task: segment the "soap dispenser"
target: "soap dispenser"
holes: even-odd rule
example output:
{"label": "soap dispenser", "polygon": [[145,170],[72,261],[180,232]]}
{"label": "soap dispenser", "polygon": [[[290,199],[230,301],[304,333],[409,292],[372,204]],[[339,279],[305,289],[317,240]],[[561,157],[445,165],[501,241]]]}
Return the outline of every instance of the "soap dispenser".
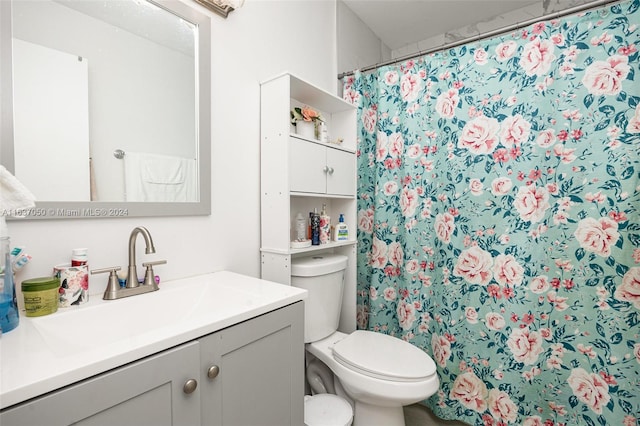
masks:
{"label": "soap dispenser", "polygon": [[344,217],[343,214],[340,214],[339,218],[339,222],[337,226],[336,224],[334,235],[334,240],[337,241],[347,241],[349,238],[348,227],[344,221]]}

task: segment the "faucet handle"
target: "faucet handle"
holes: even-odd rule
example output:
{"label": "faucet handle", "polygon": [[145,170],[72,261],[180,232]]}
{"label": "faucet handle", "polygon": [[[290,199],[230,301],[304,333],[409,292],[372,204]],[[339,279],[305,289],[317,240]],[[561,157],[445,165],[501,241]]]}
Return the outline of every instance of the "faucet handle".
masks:
{"label": "faucet handle", "polygon": [[103,296],[103,300],[112,300],[117,298],[117,293],[120,288],[119,280],[116,272],[122,269],[118,266],[116,267],[111,267],[99,269],[91,270],[91,274],[96,274],[109,272],[108,284]]}
{"label": "faucet handle", "polygon": [[162,264],[166,264],[168,262],[165,260],[156,261],[144,262],[143,261],[142,266],[146,267],[145,275],[143,285],[149,285],[157,287],[157,283],[155,281],[155,275],[153,270],[153,266]]}

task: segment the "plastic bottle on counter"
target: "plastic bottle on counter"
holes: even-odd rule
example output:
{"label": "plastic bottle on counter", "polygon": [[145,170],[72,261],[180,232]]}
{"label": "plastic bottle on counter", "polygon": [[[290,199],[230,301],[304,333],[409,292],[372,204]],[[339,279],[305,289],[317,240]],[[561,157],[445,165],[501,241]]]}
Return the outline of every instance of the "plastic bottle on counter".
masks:
{"label": "plastic bottle on counter", "polygon": [[77,248],[72,250],[71,262],[71,266],[84,266],[88,264],[88,249],[86,248]]}

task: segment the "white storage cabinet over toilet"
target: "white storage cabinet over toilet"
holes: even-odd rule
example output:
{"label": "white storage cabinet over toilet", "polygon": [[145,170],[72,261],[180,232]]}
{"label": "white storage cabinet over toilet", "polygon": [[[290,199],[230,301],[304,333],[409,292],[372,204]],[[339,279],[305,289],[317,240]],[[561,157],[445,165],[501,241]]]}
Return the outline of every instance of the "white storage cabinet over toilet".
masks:
{"label": "white storage cabinet over toilet", "polygon": [[[346,101],[291,74],[285,73],[261,83],[261,275],[263,279],[291,285],[291,259],[318,253],[338,254],[348,257],[343,298],[344,306],[340,319],[340,330],[346,332],[354,331],[356,327],[356,235],[357,225],[356,186],[357,108]],[[297,214],[302,213],[305,218],[316,209],[320,212],[324,204],[331,219],[331,225],[336,226],[341,213],[349,229],[349,240],[293,249],[289,245],[294,238],[294,222]],[[328,129],[329,143],[295,134],[295,126],[291,125],[290,113],[293,108],[308,106],[319,111]],[[343,142],[335,143],[339,138]]]}

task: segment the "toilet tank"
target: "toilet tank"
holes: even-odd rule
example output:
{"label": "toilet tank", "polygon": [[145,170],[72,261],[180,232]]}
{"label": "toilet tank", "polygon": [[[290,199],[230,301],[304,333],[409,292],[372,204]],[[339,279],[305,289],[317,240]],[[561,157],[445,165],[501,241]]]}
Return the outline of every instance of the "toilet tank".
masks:
{"label": "toilet tank", "polygon": [[317,341],[330,335],[337,330],[340,316],[344,283],[344,273],[349,259],[345,256],[332,254],[317,255],[293,258],[291,262],[291,286],[302,288],[308,291],[308,295],[305,301],[305,320],[304,325],[305,343]]}

